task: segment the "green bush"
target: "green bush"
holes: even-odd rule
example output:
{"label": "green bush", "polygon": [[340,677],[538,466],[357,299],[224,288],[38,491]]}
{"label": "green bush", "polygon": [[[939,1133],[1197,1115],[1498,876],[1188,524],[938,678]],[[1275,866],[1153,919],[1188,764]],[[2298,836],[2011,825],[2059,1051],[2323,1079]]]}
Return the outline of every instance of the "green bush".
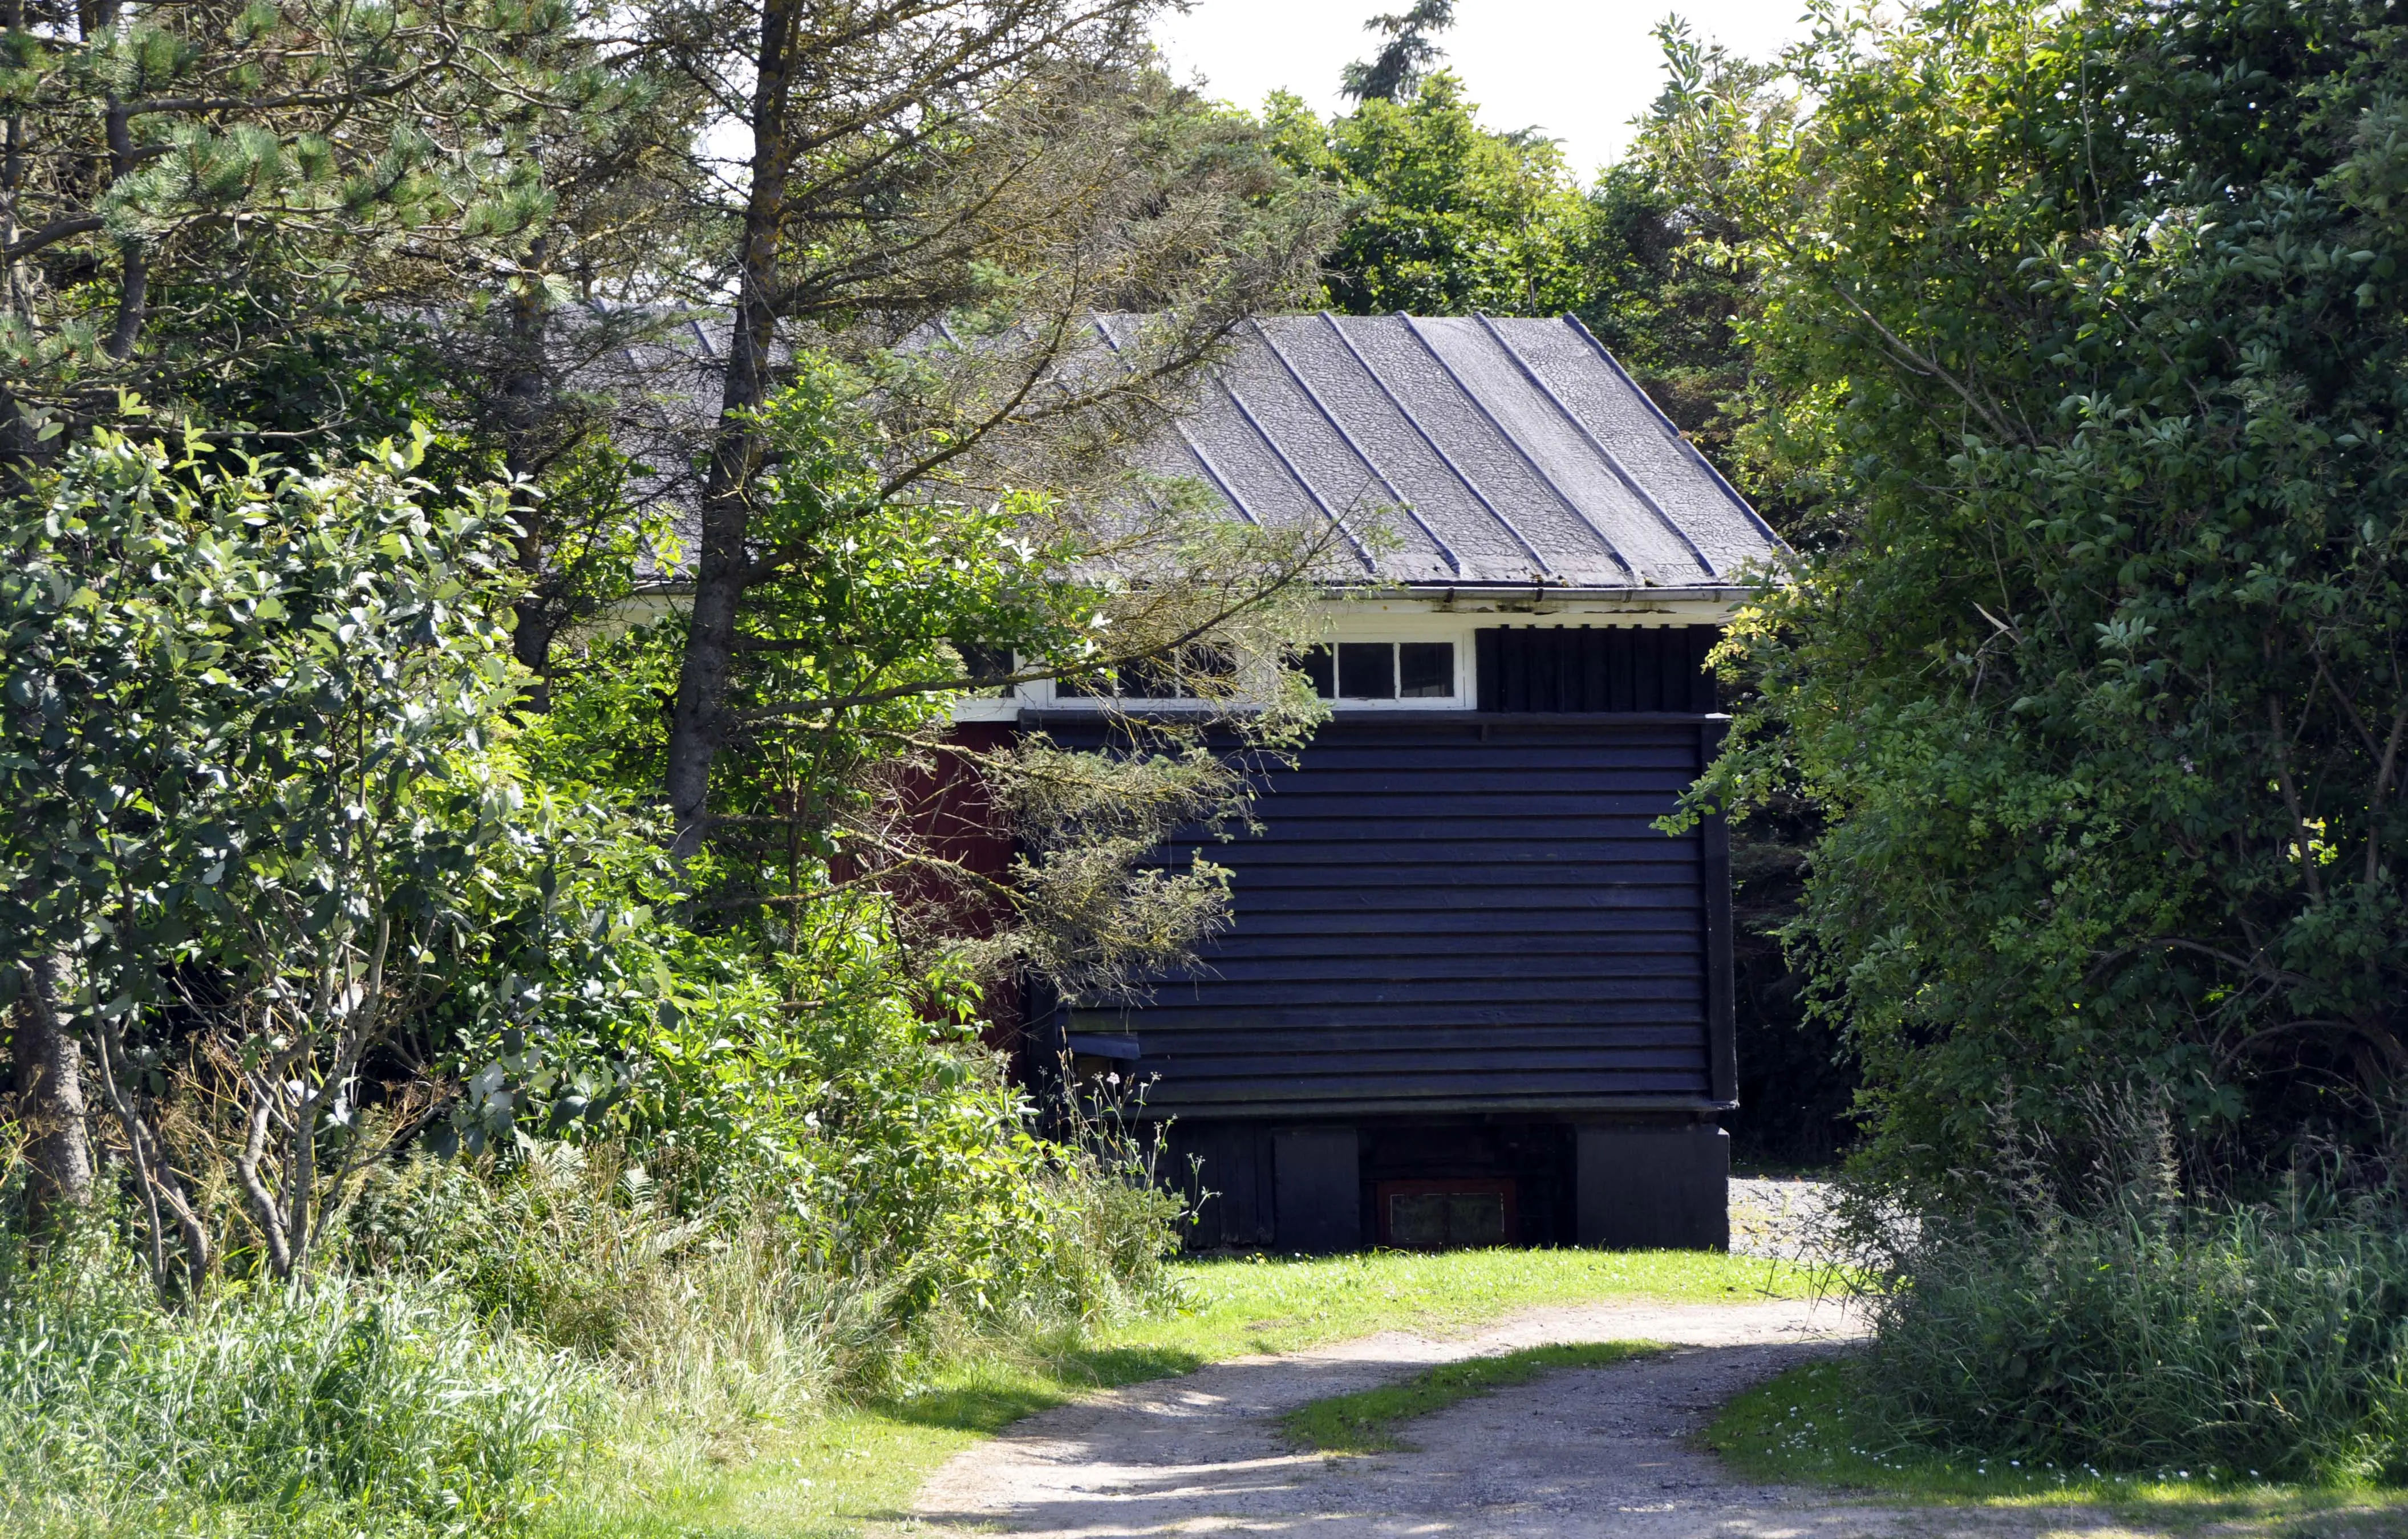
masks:
{"label": "green bush", "polygon": [[[696,1211],[676,1211],[664,1184],[619,1145],[529,1144],[509,1162],[414,1159],[373,1175],[349,1218],[352,1270],[446,1282],[493,1324],[608,1365],[615,1381],[658,1412],[714,1424],[807,1414],[831,1397],[888,1388],[928,1358],[967,1336],[1042,1334],[1127,1313],[1167,1291],[1174,1204],[1092,1153],[1027,1140],[1005,1168],[1013,1190],[940,1190],[939,1204],[961,1209],[982,1197],[1026,1216],[1011,1244],[983,1223],[886,1254],[896,1263],[891,1275],[820,1254],[824,1237],[791,1205],[794,1194],[724,1170],[724,1195]],[[857,1148],[848,1161],[866,1183],[882,1171]]]}
{"label": "green bush", "polygon": [[506,1527],[531,1513],[558,1484],[593,1404],[591,1380],[566,1361],[488,1332],[456,1296],[426,1284],[323,1280],[298,1287],[237,1290],[187,1314],[163,1310],[137,1265],[97,1226],[36,1268],[12,1260],[0,1275],[0,1524],[12,1532],[153,1532],[171,1526],[248,1532],[422,1532],[431,1529]]}
{"label": "green bush", "polygon": [[2408,1230],[2396,1209],[2373,1203],[2208,1207],[2134,1182],[2080,1214],[2033,1193],[1974,1217],[1928,1220],[1901,1253],[1892,1287],[1875,1302],[1876,1338],[1865,1368],[1881,1408],[1900,1432],[1923,1443],[2063,1469],[2122,1473],[2179,1470],[2274,1479],[2347,1482],[2408,1478]]}

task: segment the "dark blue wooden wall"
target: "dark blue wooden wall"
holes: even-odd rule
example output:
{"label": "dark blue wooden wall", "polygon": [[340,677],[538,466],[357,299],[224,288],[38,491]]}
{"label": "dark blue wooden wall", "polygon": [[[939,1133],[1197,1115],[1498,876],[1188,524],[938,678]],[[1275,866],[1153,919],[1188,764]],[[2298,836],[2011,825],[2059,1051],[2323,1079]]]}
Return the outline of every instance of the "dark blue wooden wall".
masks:
{"label": "dark blue wooden wall", "polygon": [[1476,699],[1482,710],[1497,712],[1713,712],[1719,709],[1715,677],[1703,668],[1707,655],[1721,637],[1720,626],[1624,627],[1532,623],[1520,626],[1484,628],[1475,633]]}
{"label": "dark blue wooden wall", "polygon": [[[1258,811],[1266,832],[1205,849],[1234,872],[1235,928],[1211,947],[1202,976],[1166,982],[1141,1009],[1070,1011],[1069,1033],[1136,1058],[1151,1111],[1197,1118],[1695,1107],[1729,1099],[1727,972],[1713,965],[1728,912],[1727,860],[1718,825],[1673,837],[1652,827],[1698,775],[1720,725],[1692,715],[1622,712],[1587,714],[1348,713],[1323,726],[1293,768],[1269,772]],[[1054,716],[1043,723],[1066,747],[1094,744],[1100,730]]]}

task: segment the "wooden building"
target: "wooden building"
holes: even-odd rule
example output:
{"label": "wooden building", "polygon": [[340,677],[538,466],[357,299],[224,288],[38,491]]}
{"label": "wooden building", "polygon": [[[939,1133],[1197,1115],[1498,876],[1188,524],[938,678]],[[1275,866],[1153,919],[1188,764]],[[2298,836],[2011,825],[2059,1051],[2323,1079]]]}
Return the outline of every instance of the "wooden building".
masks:
{"label": "wooden building", "polygon": [[[1211,946],[1199,975],[1166,982],[1140,1008],[1056,1007],[1032,1023],[1039,1045],[1145,1081],[1144,1117],[1171,1119],[1172,1168],[1196,1167],[1208,1192],[1195,1244],[1303,1250],[1493,1243],[1724,1247],[1727,1141],[1716,1118],[1734,1106],[1728,848],[1719,821],[1677,837],[1654,827],[1713,754],[1725,722],[1701,660],[1727,616],[1781,548],[1772,533],[1576,321],[1297,316],[1262,321],[1197,410],[1151,450],[1154,466],[1211,487],[1235,517],[1271,522],[1335,517],[1367,500],[1394,508],[1395,549],[1358,551],[1359,591],[1332,598],[1330,646],[1311,665],[1333,713],[1292,769],[1270,773],[1259,808],[1266,831],[1212,850],[1234,874],[1235,927]],[[1110,731],[1100,702],[1039,684],[976,710],[1080,744]]]}

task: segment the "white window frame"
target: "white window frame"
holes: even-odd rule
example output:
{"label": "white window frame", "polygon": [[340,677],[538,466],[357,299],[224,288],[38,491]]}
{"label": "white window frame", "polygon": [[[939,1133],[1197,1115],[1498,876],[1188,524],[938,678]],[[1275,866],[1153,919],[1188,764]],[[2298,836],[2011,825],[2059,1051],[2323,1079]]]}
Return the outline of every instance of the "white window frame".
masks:
{"label": "white window frame", "polygon": [[1471,709],[1475,704],[1471,634],[1468,627],[1459,633],[1383,625],[1360,629],[1339,627],[1320,642],[1334,648],[1344,644],[1383,644],[1447,643],[1453,646],[1454,681],[1449,695],[1369,699],[1340,696],[1323,701],[1333,712],[1343,714],[1408,711],[1452,711]]}
{"label": "white window frame", "polygon": [[[1472,711],[1476,706],[1475,618],[1450,613],[1335,606],[1330,612],[1328,626],[1315,643],[1334,647],[1345,643],[1451,643],[1454,648],[1455,677],[1453,691],[1449,696],[1373,700],[1337,698],[1323,703],[1338,715],[1426,711]],[[1151,712],[1215,711],[1244,705],[1246,695],[1269,685],[1259,674],[1233,703],[1178,698],[1124,696],[1103,697],[1060,694],[1052,678],[1019,686],[1021,705],[1038,710],[1140,709]],[[1244,660],[1240,667],[1250,674],[1263,666],[1258,660]]]}

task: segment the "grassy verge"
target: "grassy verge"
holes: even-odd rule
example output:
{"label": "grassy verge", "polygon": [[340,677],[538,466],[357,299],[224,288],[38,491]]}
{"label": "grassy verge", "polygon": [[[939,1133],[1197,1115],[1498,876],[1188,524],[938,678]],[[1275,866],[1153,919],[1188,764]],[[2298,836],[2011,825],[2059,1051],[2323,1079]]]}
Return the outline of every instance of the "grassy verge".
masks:
{"label": "grassy verge", "polygon": [[2223,1524],[2238,1532],[2330,1536],[2396,1534],[2408,1528],[2408,1490],[2376,1488],[2310,1487],[2258,1481],[2245,1472],[2174,1468],[2140,1475],[2103,1475],[2086,1469],[2034,1468],[1901,1443],[1859,1411],[1863,1399],[1851,1364],[1830,1361],[1797,1368],[1740,1396],[1725,1407],[1706,1435],[1707,1444],[1741,1472],[1758,1480],[1844,1486],[1916,1501],[2013,1506],[2085,1505],[2104,1508],[2128,1524],[2185,1531]]}
{"label": "grassy verge", "polygon": [[611,1472],[556,1512],[550,1528],[556,1539],[842,1539],[867,1523],[900,1517],[925,1476],[955,1452],[1026,1416],[1100,1388],[1178,1375],[1229,1357],[1292,1349],[1396,1328],[1441,1332],[1526,1308],[1623,1299],[1653,1303],[1736,1303],[1808,1293],[1806,1274],[1759,1260],[1694,1252],[1494,1251],[1182,1262],[1182,1308],[1072,1341],[1043,1343],[962,1361],[911,1393],[785,1429],[764,1429],[739,1457],[649,1439],[638,1430],[603,1460]]}
{"label": "grassy verge", "polygon": [[1401,1425],[1465,1400],[1529,1381],[1541,1374],[1566,1369],[1605,1366],[1660,1349],[1658,1343],[1613,1342],[1588,1344],[1554,1344],[1436,1366],[1399,1383],[1313,1402],[1284,1415],[1281,1428],[1298,1447],[1336,1455],[1369,1454],[1412,1447],[1398,1435]]}

